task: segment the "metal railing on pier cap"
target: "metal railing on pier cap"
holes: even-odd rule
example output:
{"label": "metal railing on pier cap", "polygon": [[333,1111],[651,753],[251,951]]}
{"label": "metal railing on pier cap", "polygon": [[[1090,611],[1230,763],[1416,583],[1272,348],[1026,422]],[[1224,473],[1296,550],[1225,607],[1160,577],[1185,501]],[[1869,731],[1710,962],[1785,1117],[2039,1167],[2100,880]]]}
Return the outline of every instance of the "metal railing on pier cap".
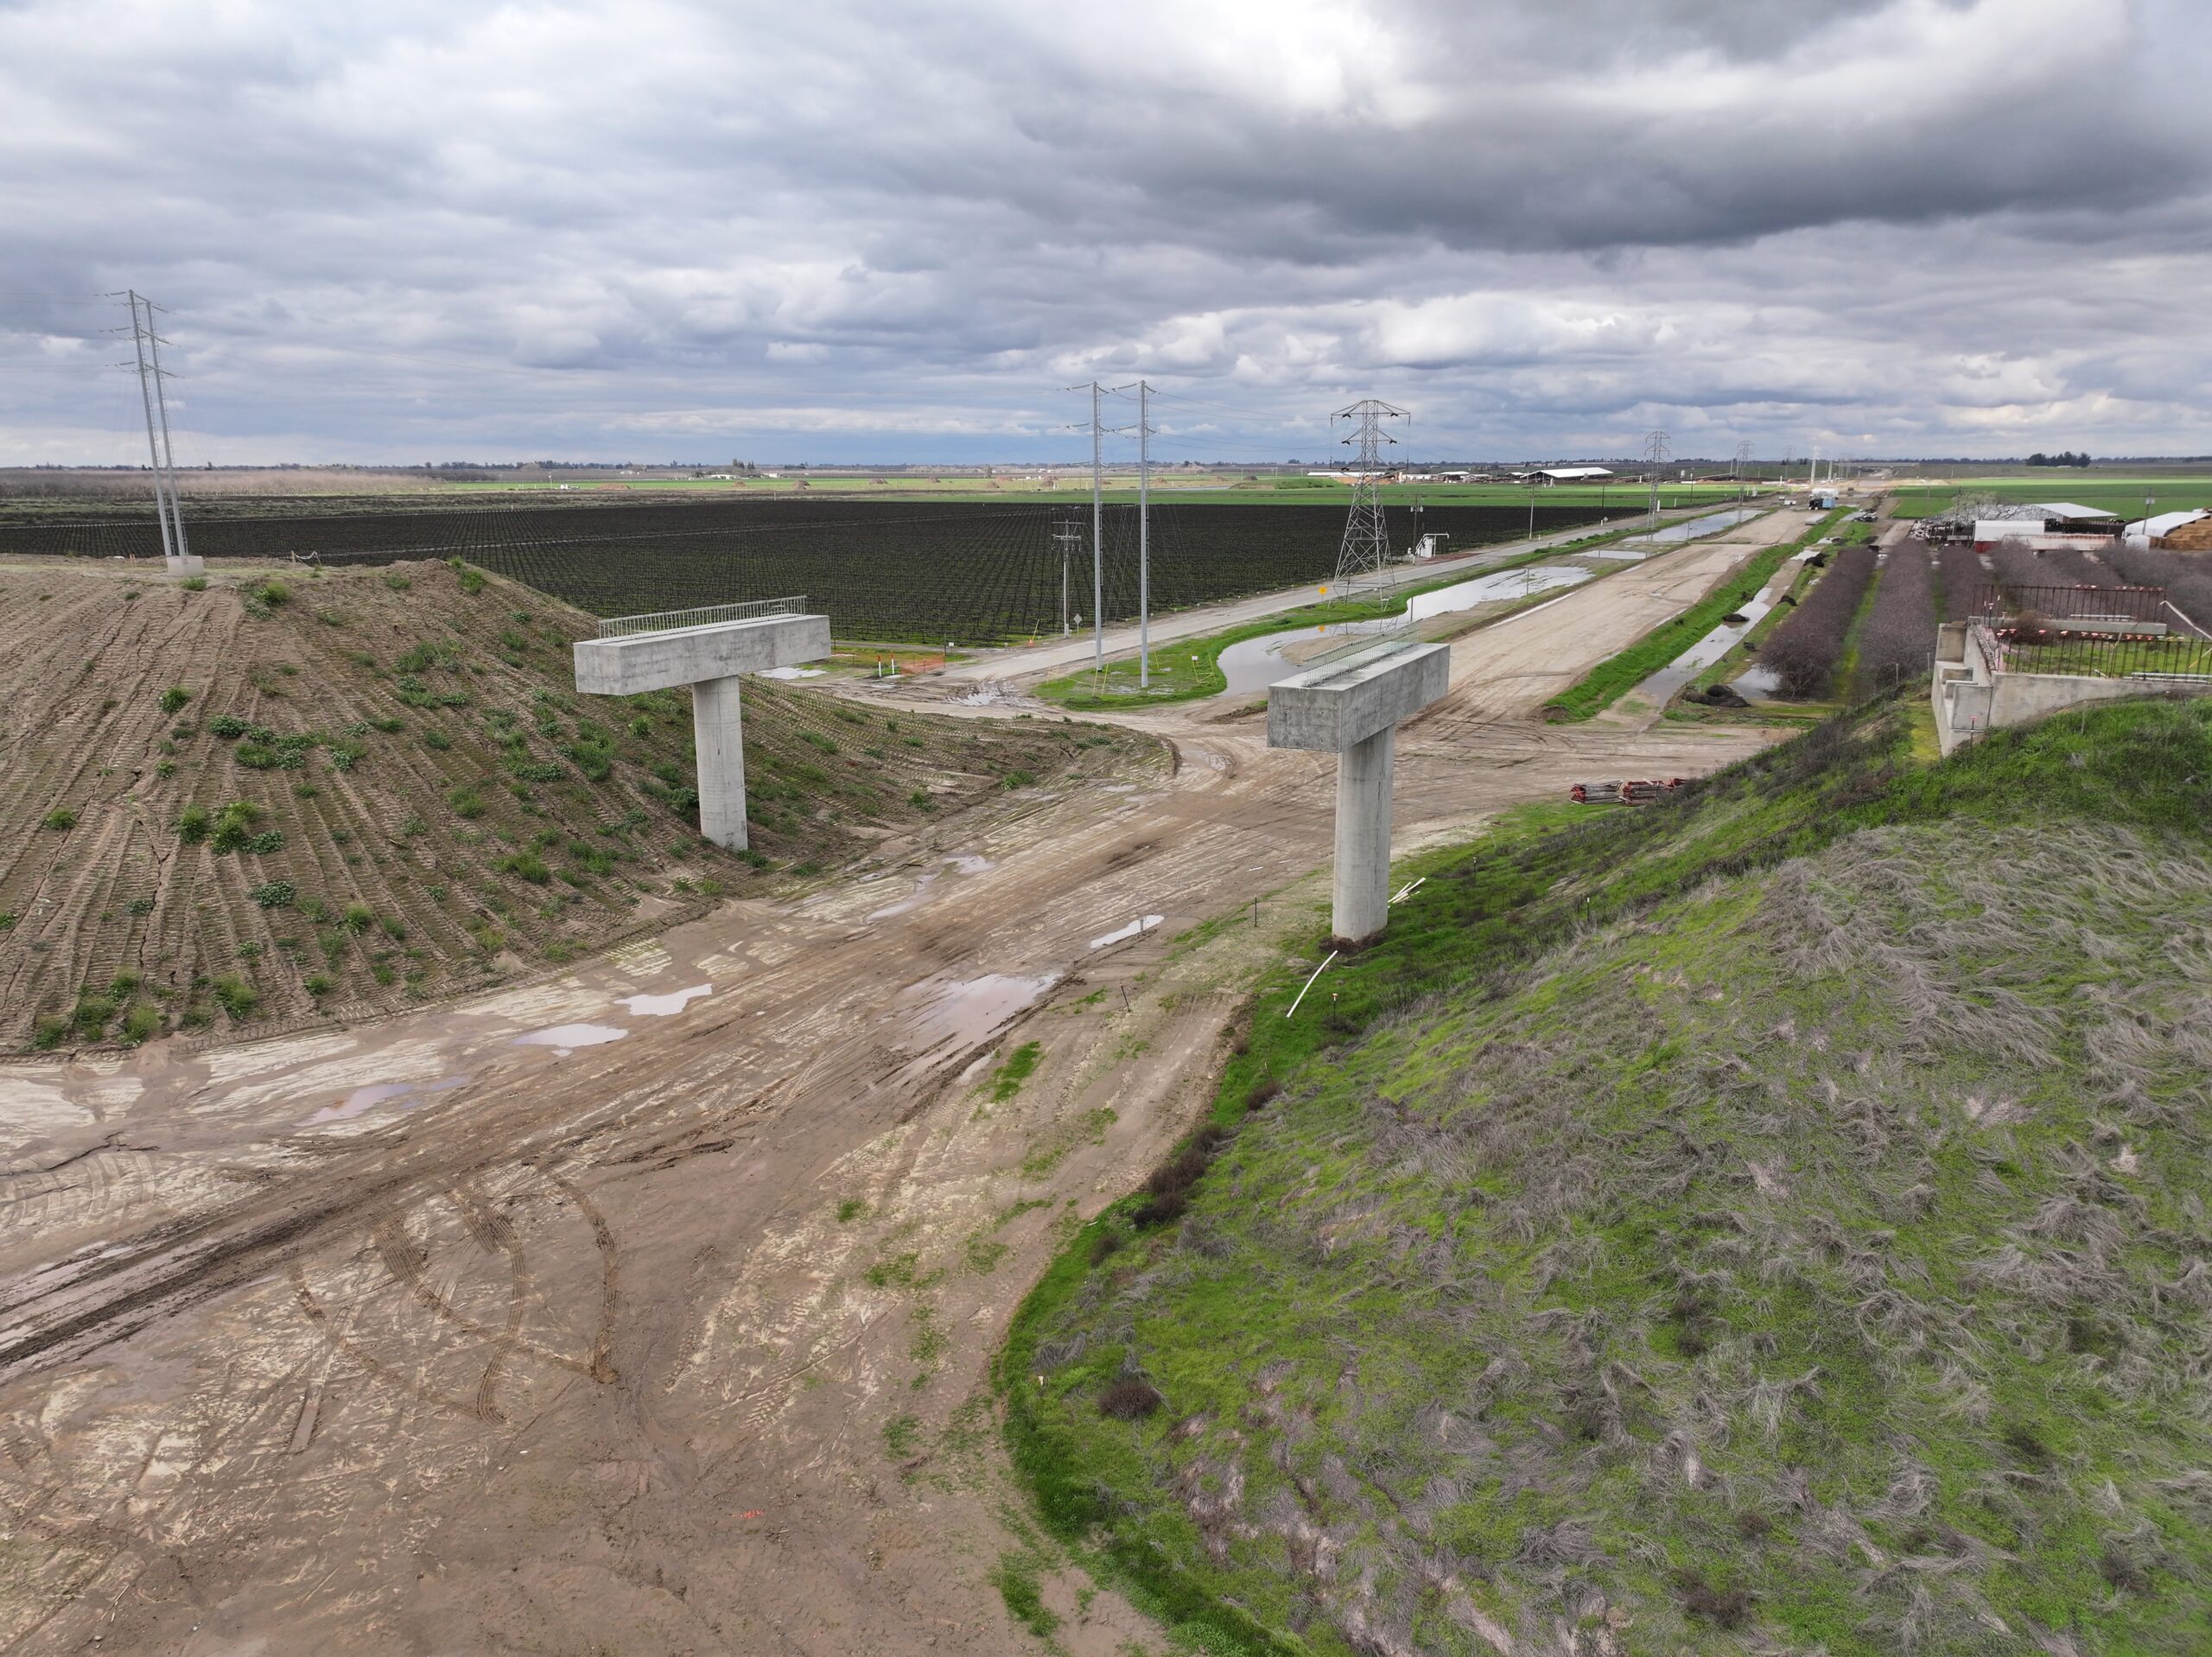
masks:
{"label": "metal railing on pier cap", "polygon": [[806,598],[802,594],[771,600],[733,603],[600,619],[597,636],[602,638],[664,631],[671,631],[782,615],[805,614]]}

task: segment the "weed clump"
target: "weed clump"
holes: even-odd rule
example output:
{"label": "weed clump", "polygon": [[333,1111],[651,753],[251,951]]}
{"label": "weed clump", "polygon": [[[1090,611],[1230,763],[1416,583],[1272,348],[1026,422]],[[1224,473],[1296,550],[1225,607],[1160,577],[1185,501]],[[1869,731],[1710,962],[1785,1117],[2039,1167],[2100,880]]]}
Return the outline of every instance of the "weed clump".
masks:
{"label": "weed clump", "polygon": [[1100,1413],[1116,1419],[1135,1420],[1153,1415],[1166,1401],[1162,1394],[1149,1383],[1135,1374],[1123,1374],[1108,1384],[1100,1393],[1096,1406]]}
{"label": "weed clump", "polygon": [[1741,1628],[1749,1621],[1752,1603],[1750,1592],[1740,1588],[1719,1588],[1709,1583],[1701,1573],[1691,1568],[1678,1571],[1675,1579],[1678,1599],[1687,1614],[1731,1631]]}

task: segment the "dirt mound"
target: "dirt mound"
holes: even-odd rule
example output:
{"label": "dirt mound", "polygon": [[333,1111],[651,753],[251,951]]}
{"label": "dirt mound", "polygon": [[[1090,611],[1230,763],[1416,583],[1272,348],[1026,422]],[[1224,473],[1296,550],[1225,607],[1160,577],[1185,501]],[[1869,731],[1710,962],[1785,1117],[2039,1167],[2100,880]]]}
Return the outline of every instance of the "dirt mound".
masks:
{"label": "dirt mound", "polygon": [[568,646],[594,625],[573,607],[469,567],[417,563],[320,574],[222,573],[198,590],[115,568],[0,567],[13,647],[0,663],[0,1048],[140,1041],[165,1031],[375,1011],[555,963],[720,894],[850,859],[899,829],[1135,740],[1062,722],[998,726],[862,708],[814,690],[756,679],[746,692],[753,853],[734,857],[697,838],[689,698],[678,691],[616,701],[575,695]]}

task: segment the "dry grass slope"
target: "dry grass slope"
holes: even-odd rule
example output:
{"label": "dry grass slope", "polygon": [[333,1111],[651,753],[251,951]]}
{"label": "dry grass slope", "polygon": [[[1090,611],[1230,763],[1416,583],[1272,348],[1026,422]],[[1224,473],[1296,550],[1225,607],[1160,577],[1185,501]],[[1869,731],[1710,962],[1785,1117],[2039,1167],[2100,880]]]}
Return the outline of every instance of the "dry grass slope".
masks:
{"label": "dry grass slope", "polygon": [[1389,939],[1336,975],[1344,1008],[1287,1025],[1267,998],[1208,1131],[1072,1247],[1021,1313],[1002,1374],[1015,1448],[1057,1529],[1092,1547],[1210,1648],[1352,1654],[2200,1652],[2212,1647],[2212,1219],[2208,1219],[2212,998],[2212,709],[2139,703],[1995,739],[1964,759],[1911,772],[1900,714],[1859,714],[1647,815],[1439,857]]}
{"label": "dry grass slope", "polygon": [[866,709],[796,686],[753,681],[746,713],[755,857],[734,859],[696,837],[689,699],[680,692],[614,702],[574,695],[567,647],[594,623],[565,604],[474,569],[421,563],[313,575],[225,571],[200,591],[109,568],[0,567],[11,648],[0,665],[0,1047],[140,1041],[167,1030],[257,1026],[292,1017],[369,1012],[486,983],[572,955],[711,897],[850,860],[902,830],[1020,784],[1118,757],[1131,741],[1086,726],[1024,722],[1001,727]]}

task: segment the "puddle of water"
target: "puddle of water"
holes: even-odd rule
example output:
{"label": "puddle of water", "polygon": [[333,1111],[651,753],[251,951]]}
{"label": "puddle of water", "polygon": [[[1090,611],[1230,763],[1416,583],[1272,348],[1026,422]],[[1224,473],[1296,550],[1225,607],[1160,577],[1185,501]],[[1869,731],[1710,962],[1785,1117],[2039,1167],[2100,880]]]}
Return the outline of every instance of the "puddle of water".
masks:
{"label": "puddle of water", "polygon": [[825,676],[826,670],[797,666],[785,666],[761,670],[757,676],[784,680],[791,680]]}
{"label": "puddle of water", "polygon": [[369,1084],[351,1089],[340,1101],[320,1109],[301,1121],[302,1127],[353,1120],[379,1104],[397,1101],[412,1101],[404,1108],[412,1108],[427,1101],[427,1096],[445,1092],[466,1085],[471,1078],[466,1075],[457,1075],[427,1082],[392,1082]]}
{"label": "puddle of water", "polygon": [[553,1047],[556,1057],[567,1057],[577,1048],[607,1044],[625,1038],[629,1032],[619,1027],[577,1022],[532,1032],[512,1039],[512,1045]]}
{"label": "puddle of water", "polygon": [[963,1042],[982,1040],[1016,1014],[1031,1006],[1058,981],[1058,974],[1029,976],[992,974],[963,981],[925,981],[910,989],[901,1000],[920,1000],[919,1020],[927,1038],[925,1045],[935,1047],[949,1038]]}
{"label": "puddle of water", "polygon": [[1145,916],[1100,937],[1090,940],[1088,948],[1093,951],[1138,936],[1163,923],[1164,917],[1156,914]]}
{"label": "puddle of water", "polygon": [[619,1003],[634,1015],[660,1017],[671,1016],[680,1013],[691,1000],[710,994],[710,985],[702,984],[661,994],[642,994],[620,999]]}
{"label": "puddle of water", "polygon": [[1634,538],[1641,543],[1670,544],[1701,537],[1736,525],[1758,515],[1758,509],[1744,508],[1728,510],[1693,519],[1669,524]]}
{"label": "puddle of water", "polygon": [[1532,566],[1519,569],[1491,573],[1414,596],[1404,614],[1368,621],[1293,628],[1239,642],[1224,649],[1217,660],[1227,682],[1224,695],[1249,695],[1305,670],[1306,665],[1284,654],[1289,645],[1319,638],[1356,636],[1370,632],[1395,632],[1421,619],[1471,608],[1484,604],[1578,585],[1592,578],[1592,570],[1567,566]]}

